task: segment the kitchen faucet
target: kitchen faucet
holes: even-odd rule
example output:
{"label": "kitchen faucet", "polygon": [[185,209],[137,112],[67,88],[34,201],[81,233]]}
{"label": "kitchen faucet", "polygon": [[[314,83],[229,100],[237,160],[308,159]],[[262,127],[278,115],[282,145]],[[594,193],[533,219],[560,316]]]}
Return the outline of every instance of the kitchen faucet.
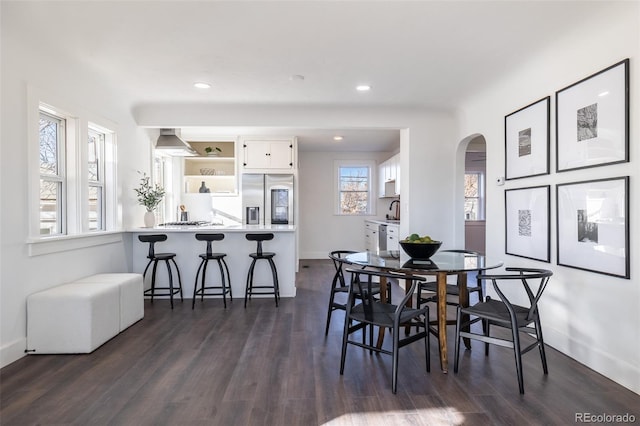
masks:
{"label": "kitchen faucet", "polygon": [[[397,203],[398,205],[396,206],[395,217],[394,215],[393,219],[399,219],[399,201],[400,203],[399,199],[396,199],[391,202],[389,207],[389,211],[392,211],[394,203]],[[392,219],[388,217],[388,214],[387,217],[390,219]]]}

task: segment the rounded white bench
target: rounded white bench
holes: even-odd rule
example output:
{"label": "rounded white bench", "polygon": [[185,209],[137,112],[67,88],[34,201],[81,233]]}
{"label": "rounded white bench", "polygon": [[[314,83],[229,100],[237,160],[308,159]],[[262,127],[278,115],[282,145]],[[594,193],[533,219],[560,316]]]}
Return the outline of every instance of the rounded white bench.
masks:
{"label": "rounded white bench", "polygon": [[38,354],[69,353],[87,353],[91,352],[144,316],[142,274],[99,274],[32,294],[27,299],[27,352]]}

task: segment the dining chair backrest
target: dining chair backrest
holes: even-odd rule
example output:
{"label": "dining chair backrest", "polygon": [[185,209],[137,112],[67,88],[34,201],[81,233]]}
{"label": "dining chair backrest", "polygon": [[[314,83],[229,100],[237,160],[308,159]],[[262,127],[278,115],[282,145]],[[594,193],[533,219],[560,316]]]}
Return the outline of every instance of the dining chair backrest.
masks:
{"label": "dining chair backrest", "polygon": [[[532,321],[537,314],[537,308],[538,302],[547,286],[550,278],[554,273],[550,270],[534,268],[506,267],[504,271],[515,273],[511,274],[484,274],[478,275],[478,279],[491,281],[494,289],[506,306],[509,311],[513,313],[513,305],[500,286],[500,281],[521,281],[530,303],[528,310],[527,320]],[[531,288],[531,281],[540,280],[535,295]]]}
{"label": "dining chair backrest", "polygon": [[[366,313],[375,301],[377,300],[373,297],[374,293],[372,289],[377,282],[374,281],[374,277],[380,278],[399,280],[403,280],[411,283],[410,287],[406,289],[401,301],[397,303],[397,307],[394,314],[398,320],[402,311],[407,308],[407,303],[412,297],[419,283],[427,280],[424,276],[412,275],[386,272],[378,270],[368,270],[349,268],[345,271],[351,274],[351,286],[350,295],[357,293],[361,299]],[[389,304],[391,301],[387,301]]]}
{"label": "dining chair backrest", "polygon": [[343,266],[347,262],[345,258],[348,254],[356,253],[355,251],[347,250],[335,250],[330,252],[329,256],[332,260],[335,270],[333,281],[333,286],[335,286],[339,283],[339,287],[346,287],[346,281],[344,277]]}
{"label": "dining chair backrest", "polygon": [[[415,308],[407,305],[418,287],[418,283],[426,280],[422,276],[368,269],[347,268],[345,272],[351,273],[351,280],[348,288],[349,294],[346,310],[342,348],[340,374],[344,374],[344,369],[348,344],[359,346],[372,352],[392,355],[392,392],[396,395],[397,389],[399,363],[398,358],[399,349],[409,344],[420,341],[424,342],[426,372],[430,371],[429,326],[429,305]],[[374,298],[374,287],[378,285],[382,286],[384,279],[389,283],[392,279],[405,281],[407,287],[395,305],[380,289],[380,300]],[[378,342],[374,343],[374,326],[382,330],[389,329],[392,337],[391,349],[385,348],[379,334]],[[350,338],[354,333],[361,334],[361,341]],[[361,299],[359,304],[354,303],[356,298]],[[405,328],[405,333],[400,332],[401,326]],[[393,284],[394,290],[401,287]],[[373,280],[380,280],[380,285]]]}

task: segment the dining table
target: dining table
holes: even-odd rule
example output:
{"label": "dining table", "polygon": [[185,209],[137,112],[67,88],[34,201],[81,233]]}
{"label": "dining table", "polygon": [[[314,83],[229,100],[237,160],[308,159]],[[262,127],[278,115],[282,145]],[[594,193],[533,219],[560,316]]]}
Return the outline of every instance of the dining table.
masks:
{"label": "dining table", "polygon": [[[345,262],[355,265],[411,275],[427,276],[435,276],[437,285],[437,311],[435,323],[437,327],[430,330],[438,337],[441,372],[448,373],[447,339],[446,326],[456,321],[447,319],[447,276],[456,275],[459,288],[459,304],[466,308],[469,304],[467,286],[467,277],[468,273],[503,267],[503,262],[478,253],[461,250],[444,250],[436,253],[428,259],[402,259],[397,251],[394,255],[384,253],[379,255],[371,252],[358,252],[350,254],[345,257]],[[386,294],[386,280],[381,280],[381,294]],[[383,333],[382,328],[379,335],[378,345],[382,345]],[[470,341],[466,338],[464,344],[470,349]],[[406,290],[411,286],[405,286]]]}

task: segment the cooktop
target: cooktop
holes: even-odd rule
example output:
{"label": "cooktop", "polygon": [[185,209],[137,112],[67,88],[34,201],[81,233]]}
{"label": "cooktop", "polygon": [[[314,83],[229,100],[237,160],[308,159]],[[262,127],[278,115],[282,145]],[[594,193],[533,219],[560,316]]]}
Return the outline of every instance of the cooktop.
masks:
{"label": "cooktop", "polygon": [[161,226],[202,226],[209,225],[212,223],[205,221],[177,221],[175,222],[168,222],[160,224],[158,225]]}

